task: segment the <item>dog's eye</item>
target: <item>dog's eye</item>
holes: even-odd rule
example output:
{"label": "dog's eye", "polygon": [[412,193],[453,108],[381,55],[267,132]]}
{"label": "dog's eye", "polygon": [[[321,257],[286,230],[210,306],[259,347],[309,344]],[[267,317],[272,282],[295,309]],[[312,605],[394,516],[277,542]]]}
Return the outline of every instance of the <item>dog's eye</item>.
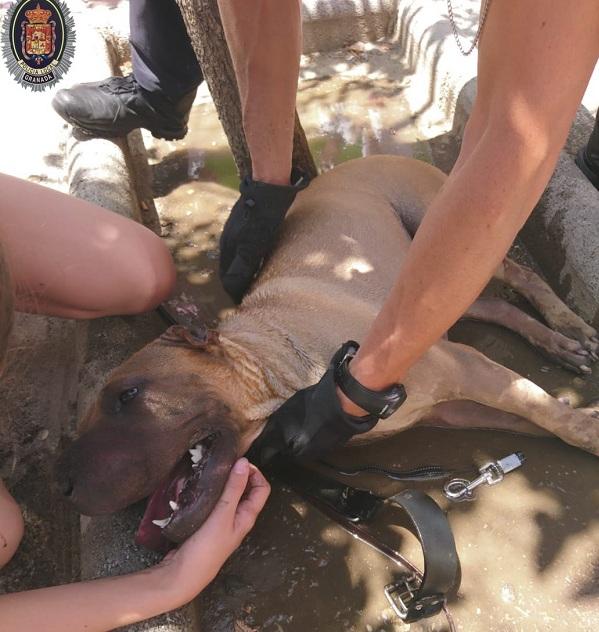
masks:
{"label": "dog's eye", "polygon": [[119,397],[119,401],[124,404],[134,399],[138,395],[140,391],[139,387],[132,387],[120,393]]}

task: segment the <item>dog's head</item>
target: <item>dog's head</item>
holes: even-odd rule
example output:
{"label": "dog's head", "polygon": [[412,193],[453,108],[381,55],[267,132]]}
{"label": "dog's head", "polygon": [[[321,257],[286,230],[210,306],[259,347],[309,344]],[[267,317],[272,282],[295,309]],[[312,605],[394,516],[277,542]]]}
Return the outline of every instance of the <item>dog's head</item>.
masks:
{"label": "dog's head", "polygon": [[242,421],[243,398],[238,387],[239,379],[229,358],[223,352],[216,332],[206,330],[194,331],[176,325],[133,356],[114,371],[84,420],[82,436],[62,455],[58,466],[59,478],[67,496],[84,515],[96,515],[116,512],[141,499],[149,497],[147,508],[137,534],[137,542],[154,549],[164,548],[164,538],[177,543],[183,541],[198,529],[210,513],[218,499],[233,463],[246,450],[259,429],[259,425]]}

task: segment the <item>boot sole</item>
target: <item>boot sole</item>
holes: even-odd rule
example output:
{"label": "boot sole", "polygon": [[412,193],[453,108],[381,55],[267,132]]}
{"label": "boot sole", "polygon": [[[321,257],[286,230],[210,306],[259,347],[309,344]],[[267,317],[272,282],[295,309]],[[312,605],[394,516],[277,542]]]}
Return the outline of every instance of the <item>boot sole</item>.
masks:
{"label": "boot sole", "polygon": [[[122,138],[135,129],[139,129],[141,128],[135,128],[126,132],[121,133],[114,131],[114,132],[103,130],[95,130],[88,128],[84,128],[77,125],[73,124],[71,125],[85,136],[90,138],[100,138],[107,139]],[[183,139],[187,135],[187,130],[174,132],[161,130],[155,130],[148,128],[142,128],[144,129],[148,129],[154,138],[170,141]]]}
{"label": "boot sole", "polygon": [[[132,131],[137,128],[118,130],[95,129],[92,127],[84,127],[77,121],[67,116],[63,116],[70,124],[85,136],[89,138],[102,138],[107,139],[120,138],[125,136]],[[176,130],[154,129],[148,127],[140,126],[149,131],[154,138],[161,139],[169,141],[174,140],[180,140],[184,138],[188,131],[188,126]]]}

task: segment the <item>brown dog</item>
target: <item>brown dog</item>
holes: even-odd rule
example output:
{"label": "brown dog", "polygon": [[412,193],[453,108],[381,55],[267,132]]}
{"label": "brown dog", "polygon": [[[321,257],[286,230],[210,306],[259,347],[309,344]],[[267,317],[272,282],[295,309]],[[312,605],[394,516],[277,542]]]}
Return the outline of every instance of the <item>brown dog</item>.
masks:
{"label": "brown dog", "polygon": [[[88,415],[85,433],[64,456],[61,467],[68,480],[67,492],[83,514],[111,513],[147,496],[152,495],[137,538],[145,544],[156,545],[162,535],[178,543],[196,530],[214,506],[233,461],[247,450],[271,413],[294,392],[318,381],[335,349],[347,339],[362,339],[393,283],[426,208],[444,182],[445,175],[425,163],[400,157],[377,156],[348,162],[316,179],[296,200],[285,223],[277,248],[240,308],[220,325],[217,332],[192,332],[176,326],[140,351],[115,371]],[[599,455],[599,423],[591,410],[573,409],[549,395],[536,385],[465,345],[440,340],[410,371],[406,381],[408,400],[393,417],[381,422],[362,439],[376,439],[423,421],[528,432],[549,432],[574,445]],[[540,311],[552,330],[500,299],[480,299],[465,315],[513,328],[559,363],[585,373],[599,348],[596,331],[568,309],[539,277],[511,261],[505,259],[496,276],[518,290]]]}

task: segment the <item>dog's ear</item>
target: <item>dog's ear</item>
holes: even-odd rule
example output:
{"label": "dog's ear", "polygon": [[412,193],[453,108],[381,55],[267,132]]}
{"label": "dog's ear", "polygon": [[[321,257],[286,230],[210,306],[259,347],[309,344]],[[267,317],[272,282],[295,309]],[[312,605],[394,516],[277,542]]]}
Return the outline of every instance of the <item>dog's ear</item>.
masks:
{"label": "dog's ear", "polygon": [[206,349],[209,345],[217,343],[219,338],[218,332],[204,327],[188,328],[181,325],[175,325],[170,327],[161,335],[160,339],[170,344],[186,346],[196,349]]}

